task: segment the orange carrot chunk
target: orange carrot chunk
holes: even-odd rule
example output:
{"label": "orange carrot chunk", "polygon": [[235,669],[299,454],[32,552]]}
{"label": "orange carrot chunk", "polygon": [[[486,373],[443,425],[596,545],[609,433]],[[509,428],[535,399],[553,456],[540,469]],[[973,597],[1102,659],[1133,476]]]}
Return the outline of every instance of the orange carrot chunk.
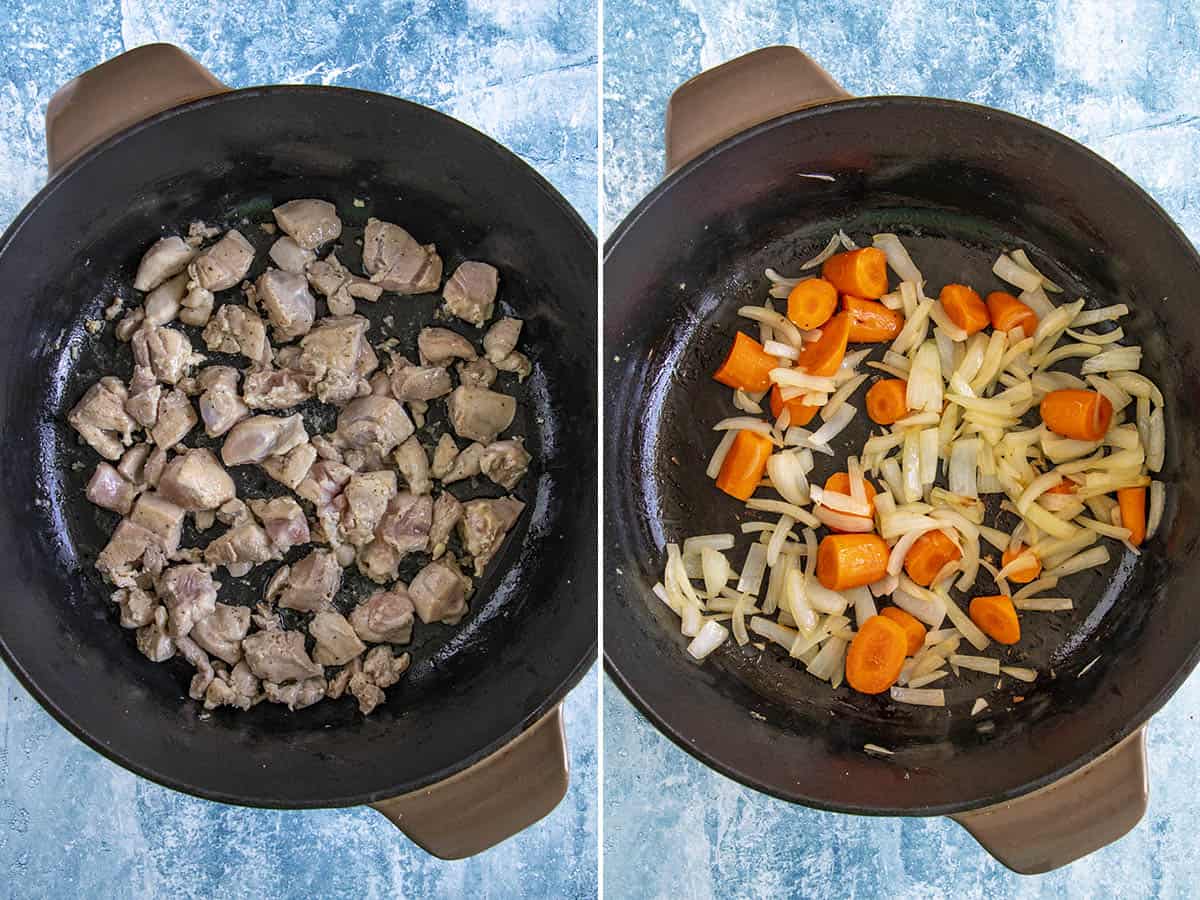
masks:
{"label": "orange carrot chunk", "polygon": [[1145,539],[1147,526],[1146,509],[1146,488],[1141,487],[1125,488],[1117,490],[1122,526],[1130,530],[1129,542],[1135,546],[1140,546]]}
{"label": "orange carrot chunk", "polygon": [[726,359],[712,377],[722,384],[750,392],[766,391],[770,386],[769,372],[780,365],[777,359],[767,354],[759,342],[739,331]]}
{"label": "orange carrot chunk", "polygon": [[1009,596],[1002,595],[974,597],[969,604],[969,617],[987,636],[999,643],[1010,645],[1020,641],[1020,626],[1016,611]]}
{"label": "orange carrot chunk", "polygon": [[1023,584],[1032,582],[1039,576],[1042,570],[1042,563],[1035,554],[1026,553],[1027,547],[1021,543],[1018,547],[1006,549],[1002,555],[1002,567],[1006,567],[1024,553],[1025,557],[1021,564],[1009,572],[1006,577],[1009,581]]}
{"label": "orange carrot chunk", "polygon": [[957,284],[949,284],[942,288],[939,299],[947,315],[953,323],[970,334],[978,332],[989,325],[991,321],[987,306],[978,293],[968,286]]}
{"label": "orange carrot chunk", "polygon": [[787,298],[787,316],[799,329],[808,330],[819,328],[836,312],[838,295],[835,287],[823,278],[815,278],[800,282],[794,286]]}
{"label": "orange carrot chunk", "polygon": [[818,340],[806,343],[801,351],[796,365],[809,375],[828,377],[836,373],[844,358],[848,341],[851,322],[847,314],[843,312],[832,317],[823,327],[821,336]]}
{"label": "orange carrot chunk", "polygon": [[1077,489],[1076,483],[1068,478],[1064,478],[1060,483],[1051,488],[1046,491],[1047,494],[1058,494],[1067,495],[1076,493]]}
{"label": "orange carrot chunk", "polygon": [[866,299],[877,299],[887,292],[888,284],[885,253],[873,246],[852,251],[835,254],[823,264],[822,274],[839,292]]}
{"label": "orange carrot chunk", "polygon": [[1038,324],[1038,316],[1031,307],[1009,293],[998,291],[989,294],[985,300],[993,328],[1002,331],[1010,331],[1017,327],[1021,327],[1026,338],[1033,336]]}
{"label": "orange carrot chunk", "polygon": [[769,402],[771,411],[774,418],[778,419],[785,407],[790,411],[789,424],[797,426],[805,426],[814,418],[817,412],[822,407],[806,405],[799,396],[786,401],[782,400],[782,391],[779,385],[773,385],[769,395]]}
{"label": "orange carrot chunk", "polygon": [[891,341],[901,332],[905,320],[901,314],[888,308],[878,301],[862,299],[848,294],[843,296],[843,306],[851,319],[849,338],[850,343],[874,343]]}
{"label": "orange carrot chunk", "polygon": [[933,530],[921,535],[909,550],[905,558],[904,567],[909,576],[915,583],[927,588],[945,565],[962,557],[961,551],[945,533],[939,530]]}
{"label": "orange carrot chunk", "polygon": [[822,585],[831,590],[839,591],[867,585],[879,580],[886,574],[889,549],[886,543],[876,534],[858,533],[854,534],[834,534],[825,536],[819,545],[817,561],[817,578]]}
{"label": "orange carrot chunk", "polygon": [[904,628],[888,617],[877,615],[867,619],[850,644],[845,661],[845,673],[847,682],[853,689],[866,694],[878,694],[888,690],[896,681],[904,664],[909,638]]}
{"label": "orange carrot chunk", "polygon": [[891,425],[908,414],[906,402],[907,382],[902,379],[882,379],[874,383],[866,394],[866,407],[868,415],[873,422],[882,425]]}
{"label": "orange carrot chunk", "polygon": [[[850,483],[848,473],[838,472],[829,476],[824,486],[825,490],[850,496]],[[859,516],[847,512],[846,515],[854,515],[858,518],[869,521],[873,519],[874,511],[874,499],[876,495],[876,491],[870,481],[865,478],[863,479],[867,501],[871,511],[870,516]],[[844,533],[843,530],[833,525],[827,525],[830,531],[836,533]]]}
{"label": "orange carrot chunk", "polygon": [[912,615],[906,611],[894,606],[890,606],[879,611],[881,615],[895,622],[904,629],[908,641],[906,649],[906,656],[913,656],[923,647],[927,630],[922,623]]}
{"label": "orange carrot chunk", "polygon": [[1041,419],[1050,430],[1064,437],[1085,441],[1096,441],[1104,437],[1110,426],[1113,414],[1112,404],[1107,398],[1095,391],[1072,389],[1049,392],[1041,402],[1040,409]]}
{"label": "orange carrot chunk", "polygon": [[739,500],[748,500],[757,488],[766,469],[767,461],[774,449],[770,438],[756,431],[740,430],[731,444],[716,480],[716,487]]}

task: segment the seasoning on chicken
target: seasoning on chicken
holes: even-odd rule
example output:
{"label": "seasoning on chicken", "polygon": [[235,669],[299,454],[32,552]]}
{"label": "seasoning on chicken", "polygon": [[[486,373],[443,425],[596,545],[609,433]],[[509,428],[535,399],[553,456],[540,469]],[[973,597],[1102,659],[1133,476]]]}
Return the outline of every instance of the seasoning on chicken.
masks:
{"label": "seasoning on chicken", "polygon": [[514,351],[495,364],[498,370],[516,374],[519,381],[522,381],[532,373],[532,365],[529,359],[519,351]]}
{"label": "seasoning on chicken", "polygon": [[267,415],[257,415],[238,423],[229,433],[221,449],[222,462],[230,466],[264,462],[268,457],[282,455],[308,441],[301,414],[296,414],[288,417],[279,417]]}
{"label": "seasoning on chicken", "polygon": [[284,343],[308,333],[312,326],[315,317],[316,301],[309,291],[306,278],[301,274],[275,269],[267,269],[255,283],[256,298],[266,311],[272,326],[274,340]]}
{"label": "seasoning on chicken", "polygon": [[210,437],[220,437],[236,424],[250,414],[249,408],[238,394],[239,370],[229,366],[214,365],[203,368],[196,379],[202,390],[198,403],[206,434]]}
{"label": "seasoning on chicken", "polygon": [[139,496],[133,507],[129,520],[147,530],[155,536],[157,543],[168,556],[174,554],[179,547],[185,511],[155,492],[147,492]]}
{"label": "seasoning on chicken", "polygon": [[255,631],[244,639],[242,645],[246,663],[250,670],[257,678],[277,684],[323,676],[323,669],[311,659],[305,649],[305,641],[302,632],[288,630]]}
{"label": "seasoning on chicken", "polygon": [[236,491],[233,480],[208,449],[190,449],[171,460],[165,467],[159,480],[158,491],[161,496],[187,511],[214,510],[235,497]]}
{"label": "seasoning on chicken", "polygon": [[262,409],[281,410],[288,409],[312,398],[313,394],[310,377],[293,369],[283,368],[261,368],[246,373],[243,388],[243,400],[251,409]]}
{"label": "seasoning on chicken", "polygon": [[392,457],[397,468],[404,479],[409,491],[414,494],[428,494],[432,488],[430,476],[429,460],[424,448],[415,435],[409,437],[394,450]]}
{"label": "seasoning on chicken", "polygon": [[532,458],[529,453],[525,450],[521,439],[509,439],[491,443],[484,449],[479,462],[481,472],[491,480],[510,492],[522,478],[527,470]]}
{"label": "seasoning on chicken", "polygon": [[213,293],[201,287],[194,281],[189,280],[186,293],[180,302],[179,318],[185,324],[200,327],[207,325],[214,309],[215,298]]}
{"label": "seasoning on chicken", "polygon": [[415,428],[401,405],[394,399],[373,394],[350,401],[338,415],[336,436],[344,446],[357,449],[371,448],[379,457],[384,456],[412,435]]}
{"label": "seasoning on chicken", "polygon": [[138,486],[144,485],[144,471],[147,459],[150,453],[151,445],[147,443],[140,443],[132,446],[122,455],[116,467],[118,472],[127,480]]}
{"label": "seasoning on chicken", "polygon": [[367,649],[347,619],[338,613],[331,611],[323,611],[315,614],[308,626],[308,630],[317,643],[312,655],[316,662],[322,665],[343,665],[362,654]]}
{"label": "seasoning on chicken", "polygon": [[131,343],[135,364],[142,367],[149,367],[157,379],[165,384],[174,385],[187,375],[192,366],[203,361],[205,357],[194,353],[189,339],[181,330],[145,324],[132,336]]}
{"label": "seasoning on chicken", "polygon": [[377,646],[368,651],[362,662],[362,675],[381,689],[389,687],[398,682],[402,674],[409,668],[410,658],[408,653],[403,653],[399,656],[393,656],[392,650],[386,646]]}
{"label": "seasoning on chicken", "polygon": [[371,217],[367,223],[363,240],[363,266],[373,281],[385,290],[405,294],[417,294],[435,291],[440,283],[442,272],[442,261],[433,245],[420,245],[404,228]]}
{"label": "seasoning on chicken", "polygon": [[158,448],[164,451],[169,450],[183,440],[196,424],[198,420],[189,398],[181,390],[172,390],[160,396],[156,421],[150,432],[151,438]]}
{"label": "seasoning on chicken", "polygon": [[378,584],[387,584],[393,582],[399,577],[398,568],[403,556],[393,547],[382,539],[374,539],[355,551],[352,559],[361,574]]}
{"label": "seasoning on chicken", "polygon": [[153,662],[164,662],[175,655],[175,643],[166,630],[166,610],[160,606],[156,608],[154,621],[138,629],[136,633],[136,644],[140,652]]}
{"label": "seasoning on chicken", "polygon": [[279,607],[306,612],[314,612],[330,608],[333,598],[341,586],[342,569],[333,554],[326,550],[316,549],[292,566],[285,577],[277,600]]}
{"label": "seasoning on chicken", "polygon": [[237,229],[231,229],[216,243],[199,254],[189,266],[189,272],[200,287],[212,292],[225,290],[238,284],[245,276],[253,263],[255,249]]}
{"label": "seasoning on chicken", "polygon": [[121,587],[128,587],[134,584],[134,570],[148,551],[155,549],[159,555],[163,555],[161,543],[153,532],[125,517],[117,526],[108,542],[99,554],[96,563],[96,568],[108,582]]}
{"label": "seasoning on chicken", "polygon": [[255,565],[280,557],[272,546],[264,529],[254,522],[243,522],[230,528],[223,534],[209,543],[203,553],[204,562],[212,566],[224,565],[232,576],[240,578],[249,572]]}
{"label": "seasoning on chicken", "polygon": [[510,496],[497,499],[478,499],[469,501],[463,505],[463,514],[458,526],[460,538],[467,553],[474,558],[474,570],[476,575],[482,575],[487,564],[499,549],[508,531],[515,523],[525,507],[524,503]]}
{"label": "seasoning on chicken", "polygon": [[430,563],[420,570],[409,585],[409,595],[417,616],[426,624],[441,622],[451,625],[457,624],[467,611],[466,594],[468,584],[460,572],[445,558]]}
{"label": "seasoning on chicken", "polygon": [[392,395],[399,400],[410,401],[429,401],[448,394],[453,387],[449,372],[441,366],[414,366],[402,357],[398,357],[390,373],[390,386]]}
{"label": "seasoning on chicken", "polygon": [[273,215],[280,229],[292,238],[303,249],[314,250],[321,245],[338,238],[342,231],[342,223],[333,204],[319,199],[297,199],[285,203],[273,209]]}
{"label": "seasoning on chicken", "polygon": [[132,442],[132,432],[137,424],[124,408],[128,395],[124,384],[117,377],[105,376],[91,386],[68,415],[68,422],[93,449],[106,459],[113,461],[120,460],[125,447]]}
{"label": "seasoning on chicken", "polygon": [[519,339],[523,324],[522,320],[510,317],[504,317],[495,322],[488,330],[482,340],[486,358],[493,363],[499,363],[515,350]]}
{"label": "seasoning on chicken", "polygon": [[449,470],[441,479],[444,485],[473,477],[481,473],[481,462],[485,448],[481,443],[474,442],[457,454]]}
{"label": "seasoning on chicken", "polygon": [[272,352],[264,322],[255,312],[243,306],[231,304],[226,304],[220,307],[204,329],[202,337],[209,351],[243,355],[254,364],[261,366],[269,365],[272,359]]}
{"label": "seasoning on chicken", "polygon": [[214,582],[208,570],[196,564],[175,565],[165,570],[158,579],[155,591],[168,611],[168,632],[173,638],[189,635],[195,623],[214,613],[219,584]]}
{"label": "seasoning on chicken", "polygon": [[86,496],[91,503],[122,515],[127,515],[130,511],[136,492],[135,485],[108,462],[101,462],[96,467],[87,485]]}
{"label": "seasoning on chicken", "polygon": [[156,487],[168,460],[167,450],[160,446],[154,446],[147,458],[142,471],[144,484],[152,488]]}
{"label": "seasoning on chicken", "polygon": [[311,443],[302,443],[285,454],[269,457],[260,464],[264,471],[272,478],[292,490],[296,490],[306,477],[317,458],[316,450]]}
{"label": "seasoning on chicken", "polygon": [[313,376],[316,397],[323,402],[342,405],[356,396],[363,396],[371,391],[367,379],[378,366],[378,361],[365,338],[369,325],[368,320],[359,316],[322,318],[300,342],[301,349],[300,370]]}
{"label": "seasoning on chicken", "polygon": [[362,546],[371,540],[397,490],[396,472],[391,471],[376,471],[354,474],[344,488],[342,495],[346,502],[346,508],[341,517],[341,533],[347,541],[355,546]]}
{"label": "seasoning on chicken", "polygon": [[207,652],[232,666],[242,659],[242,642],[249,630],[251,614],[249,607],[229,605],[217,602],[213,612],[195,622],[189,634],[190,638]]}
{"label": "seasoning on chicken", "polygon": [[447,366],[456,359],[475,360],[478,355],[474,347],[467,338],[449,329],[433,327],[421,328],[418,337],[418,351],[422,366]]}
{"label": "seasoning on chicken", "polygon": [[453,438],[448,434],[443,433],[436,444],[430,468],[431,475],[438,480],[443,480],[451,470],[458,455],[459,450]]}
{"label": "seasoning on chicken", "polygon": [[432,559],[436,560],[444,554],[447,548],[448,540],[462,516],[462,504],[455,496],[447,491],[441,491],[434,503],[429,538],[429,551]]}
{"label": "seasoning on chicken", "polygon": [[215,671],[215,677],[205,692],[204,707],[210,710],[227,704],[246,711],[262,699],[259,680],[251,671],[245,660],[240,660],[229,673],[219,669]]}
{"label": "seasoning on chicken", "polygon": [[461,438],[477,441],[486,445],[495,441],[498,434],[508,428],[515,416],[516,402],[513,397],[486,389],[474,388],[460,385],[450,395],[446,402],[450,421],[455,433]]}
{"label": "seasoning on chicken", "polygon": [[118,605],[120,609],[119,621],[121,626],[131,630],[154,622],[154,614],[158,604],[157,598],[151,593],[135,585],[117,589],[111,596],[112,601]]}
{"label": "seasoning on chicken", "polygon": [[312,677],[301,681],[282,685],[269,681],[264,681],[262,685],[266,699],[271,702],[285,705],[292,711],[302,709],[312,705],[321,700],[325,695],[326,683],[324,677]]}
{"label": "seasoning on chicken", "polygon": [[498,285],[498,273],[495,267],[485,263],[474,261],[467,261],[460,264],[444,286],[442,293],[446,310],[451,314],[478,327],[492,317]]}
{"label": "seasoning on chicken", "polygon": [[295,489],[298,495],[312,503],[319,509],[329,505],[342,491],[345,485],[355,473],[343,464],[330,460],[318,460],[311,467],[306,476]]}
{"label": "seasoning on chicken", "polygon": [[460,361],[456,365],[460,383],[469,387],[488,388],[494,383],[498,375],[498,368],[486,358],[482,357],[471,361]]}
{"label": "seasoning on chicken", "polygon": [[284,236],[275,241],[268,252],[270,259],[283,271],[304,275],[307,266],[316,260],[316,254],[310,249],[302,248],[291,236]]}
{"label": "seasoning on chicken", "polygon": [[145,292],[151,291],[173,276],[183,272],[196,254],[196,250],[178,236],[168,236],[157,241],[149,248],[140,261],[132,286],[137,290]]}
{"label": "seasoning on chicken", "polygon": [[412,635],[414,608],[406,588],[402,583],[398,582],[389,588],[375,592],[351,611],[349,621],[359,638],[364,642],[403,644],[409,643]]}
{"label": "seasoning on chicken", "polygon": [[326,297],[329,312],[333,316],[346,316],[355,314],[355,298],[376,302],[382,296],[383,288],[367,279],[352,273],[342,264],[334,253],[330,253],[324,260],[318,260],[309,264],[306,268],[305,273],[309,283],[317,292]]}
{"label": "seasoning on chicken", "polygon": [[302,509],[296,501],[290,497],[278,497],[270,500],[250,500],[247,505],[261,523],[271,543],[279,554],[284,554],[293,547],[308,543],[311,539],[307,520]]}

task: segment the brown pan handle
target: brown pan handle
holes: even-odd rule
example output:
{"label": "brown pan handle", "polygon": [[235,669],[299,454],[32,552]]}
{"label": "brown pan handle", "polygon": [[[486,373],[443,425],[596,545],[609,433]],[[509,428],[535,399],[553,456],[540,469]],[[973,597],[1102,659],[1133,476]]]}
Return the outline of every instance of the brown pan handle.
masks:
{"label": "brown pan handle", "polygon": [[177,47],[161,43],[137,47],[81,74],[57,91],[50,100],[46,115],[48,172],[52,177],[67,164],[104,139],[153,115],[188,101],[230,90],[197,61]]}
{"label": "brown pan handle", "polygon": [[568,783],[568,762],[561,708],[557,707],[503,748],[456,775],[418,791],[370,804],[423,849],[442,859],[461,859],[481,852],[522,831],[551,812],[565,796]]}
{"label": "brown pan handle", "polygon": [[1145,745],[1145,725],[1104,754],[1078,770],[1037,791],[1008,802],[952,816],[996,859],[1019,874],[1041,874],[1063,866],[1120,839],[1140,821],[1148,805],[1148,784]]}
{"label": "brown pan handle", "polygon": [[780,115],[810,106],[850,97],[825,70],[796,47],[772,46],[752,52],[697,75],[675,90],[668,103],[666,117],[666,170],[671,172],[726,138]]}

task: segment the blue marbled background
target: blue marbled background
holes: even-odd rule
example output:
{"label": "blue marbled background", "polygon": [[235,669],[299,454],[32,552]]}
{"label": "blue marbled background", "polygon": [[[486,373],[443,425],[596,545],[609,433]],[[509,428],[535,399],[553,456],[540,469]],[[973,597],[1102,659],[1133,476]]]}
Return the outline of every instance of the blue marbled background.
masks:
{"label": "blue marbled background", "polygon": [[[291,81],[341,85],[392,93],[455,115],[512,148],[557,186],[595,227],[597,192],[596,9],[592,0],[420,0],[390,3],[286,2],[227,3],[168,0],[0,0],[0,228],[7,224],[45,181],[43,111],[54,90],[75,75],[128,48],[166,40],[186,48],[230,86]],[[573,774],[569,795],[548,818],[513,840],[467,862],[445,863],[426,856],[371,809],[282,812],[240,809],[196,800],[135,778],[85,747],[49,718],[4,668],[0,666],[0,897],[589,897],[597,895],[596,676],[594,670],[565,702]]]}
{"label": "blue marbled background", "polygon": [[[1200,8],[1195,4],[1097,0],[948,2],[941,0],[754,2],[606,0],[604,27],[604,229],[610,230],[662,176],[662,116],[671,90],[690,76],[747,51],[778,43],[800,46],[851,92],[860,95],[902,93],[954,98],[1000,107],[1057,128],[1108,158],[1151,192],[1192,237],[1200,240],[1200,174],[1196,166],[1200,118]],[[653,729],[609,681],[604,683],[605,779],[604,849],[606,894],[611,897],[877,897],[901,898],[1194,897],[1200,894],[1200,854],[1195,853],[1200,822],[1195,749],[1200,742],[1200,676],[1193,676],[1150,725],[1151,802],[1144,822],[1117,844],[1053,874],[1030,878],[1013,875],[985,854],[962,829],[948,820],[858,818],[806,810],[756,794],[702,766]]]}

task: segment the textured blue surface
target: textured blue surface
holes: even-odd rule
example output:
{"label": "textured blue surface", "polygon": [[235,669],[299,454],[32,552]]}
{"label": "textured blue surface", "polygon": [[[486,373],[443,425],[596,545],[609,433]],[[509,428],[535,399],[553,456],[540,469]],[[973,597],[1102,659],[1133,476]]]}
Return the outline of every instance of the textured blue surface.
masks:
{"label": "textured blue surface", "polygon": [[[44,182],[43,110],[55,89],[75,75],[128,48],[155,41],[169,41],[187,48],[224,82],[236,86],[278,82],[336,84],[391,93],[438,108],[475,126],[516,151],[558,187],[594,227],[596,216],[596,11],[591,0],[533,0],[518,5],[499,0],[383,3],[304,2],[228,4],[190,0],[0,1],[0,227],[4,227]],[[596,675],[593,671],[565,702],[573,774],[569,795],[550,817],[517,838],[467,862],[443,863],[424,854],[370,809],[287,812],[250,810],[199,801],[137,779],[86,748],[51,720],[0,666],[0,897],[114,897],[588,897],[596,895]]]}
{"label": "textured blue surface", "polygon": [[[1056,3],[843,0],[839,3],[699,0],[678,3],[609,1],[604,5],[605,229],[610,230],[662,176],[662,118],[670,91],[689,77],[747,51],[778,43],[801,46],[853,94],[921,94],[966,100],[1006,109],[1058,129],[1108,158],[1151,192],[1194,240],[1200,238],[1200,176],[1195,163],[1200,107],[1200,45],[1194,4],[1066,0]],[[1200,676],[1193,676],[1149,726],[1151,801],[1144,822],[1117,844],[1051,875],[1029,878],[1013,875],[988,857],[958,826],[947,820],[866,819],[812,811],[760,796],[706,769],[655,731],[609,682],[605,682],[605,885],[610,897],[1040,897],[1195,897],[1200,889],[1200,857],[1195,851],[1200,812],[1196,791],[1195,747],[1200,740]]]}

